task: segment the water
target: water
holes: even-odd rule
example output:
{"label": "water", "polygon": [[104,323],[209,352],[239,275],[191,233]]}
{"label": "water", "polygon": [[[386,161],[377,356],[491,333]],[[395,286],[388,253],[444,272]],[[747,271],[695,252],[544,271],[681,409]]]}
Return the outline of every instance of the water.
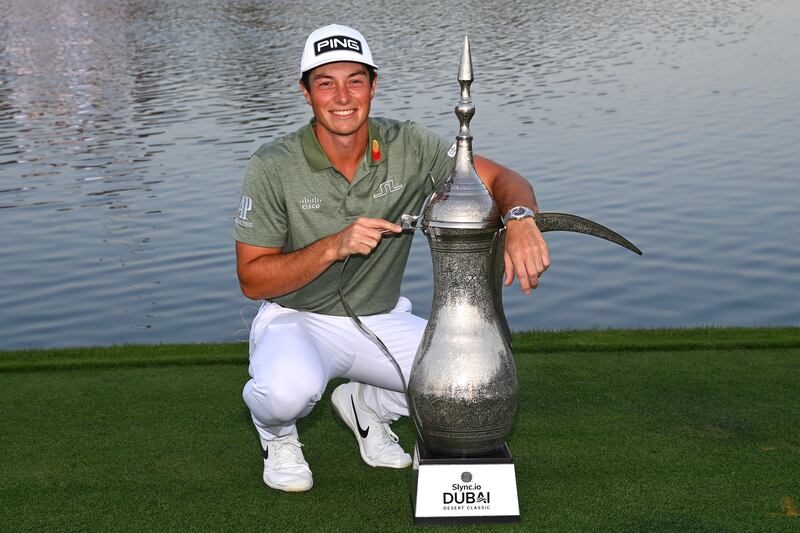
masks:
{"label": "water", "polygon": [[[623,233],[646,252],[641,258],[603,241],[572,234],[547,233],[553,266],[528,298],[515,286],[503,292],[511,329],[800,324],[799,180],[800,4],[792,0],[598,1],[512,3],[496,1],[371,3],[219,1],[0,0],[0,348],[128,343],[227,341],[245,337],[242,320],[253,316],[256,306],[239,294],[230,232],[248,156],[258,145],[297,128],[311,116],[297,88],[298,62],[306,34],[332,21],[354,25],[366,34],[381,69],[373,115],[417,120],[448,139],[455,135],[456,72],[462,35],[470,34],[476,78],[472,91],[478,114],[472,122],[476,151],[518,170],[533,181],[542,210],[569,212],[592,218]],[[419,314],[428,315],[433,288],[426,240],[417,237],[403,286]]]}

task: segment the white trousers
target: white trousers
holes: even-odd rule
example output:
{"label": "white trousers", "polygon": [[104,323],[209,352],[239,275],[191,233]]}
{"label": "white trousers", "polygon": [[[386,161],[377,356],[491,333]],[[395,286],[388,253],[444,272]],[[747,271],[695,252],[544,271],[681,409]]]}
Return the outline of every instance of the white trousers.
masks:
{"label": "white trousers", "polygon": [[[379,348],[357,328],[349,317],[338,317],[294,310],[265,301],[251,325],[249,379],[242,394],[261,439],[265,441],[294,432],[296,420],[309,414],[324,392],[328,382],[333,378],[342,377],[365,384],[362,388],[361,404],[370,409],[384,422],[390,422],[409,414],[402,383],[393,364]],[[402,296],[393,310],[385,314],[360,317],[361,321],[383,341],[398,363],[408,381],[412,363],[426,324],[426,320],[411,314],[411,302]]]}

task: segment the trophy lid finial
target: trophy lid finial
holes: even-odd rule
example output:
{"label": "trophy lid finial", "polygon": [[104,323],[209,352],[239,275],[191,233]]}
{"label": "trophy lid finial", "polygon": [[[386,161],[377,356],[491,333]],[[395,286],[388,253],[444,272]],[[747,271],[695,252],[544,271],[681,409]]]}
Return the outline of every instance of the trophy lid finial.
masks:
{"label": "trophy lid finial", "polygon": [[468,36],[464,36],[464,41],[462,55],[459,69],[458,80],[461,81],[472,82],[474,78],[473,77],[472,61]]}
{"label": "trophy lid finial", "polygon": [[473,81],[473,71],[469,39],[465,35],[458,75],[458,80],[460,87],[460,97],[454,109],[459,125],[451,174],[442,184],[423,209],[422,228],[457,229],[498,229],[501,225],[498,208],[491,195],[477,174],[474,165],[470,122],[475,113],[475,107],[470,96],[470,86]]}

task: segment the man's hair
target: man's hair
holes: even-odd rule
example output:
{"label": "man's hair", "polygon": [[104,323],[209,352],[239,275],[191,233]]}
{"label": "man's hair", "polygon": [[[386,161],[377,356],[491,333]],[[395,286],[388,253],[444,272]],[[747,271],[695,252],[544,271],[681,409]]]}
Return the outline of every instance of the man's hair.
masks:
{"label": "man's hair", "polygon": [[[300,80],[304,87],[309,91],[311,90],[310,84],[310,76],[314,69],[304,72]],[[376,75],[375,69],[371,66],[364,64],[368,72],[369,83],[371,87],[373,83]]]}

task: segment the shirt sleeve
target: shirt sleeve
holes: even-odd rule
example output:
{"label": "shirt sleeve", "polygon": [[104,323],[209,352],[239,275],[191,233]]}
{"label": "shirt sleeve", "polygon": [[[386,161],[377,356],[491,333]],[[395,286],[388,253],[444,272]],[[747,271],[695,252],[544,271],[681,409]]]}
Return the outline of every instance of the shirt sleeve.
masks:
{"label": "shirt sleeve", "polygon": [[277,172],[274,167],[257,155],[253,155],[250,160],[243,182],[242,193],[234,222],[233,236],[235,240],[247,244],[263,247],[282,247],[286,244],[287,230],[286,208],[282,189]]}

